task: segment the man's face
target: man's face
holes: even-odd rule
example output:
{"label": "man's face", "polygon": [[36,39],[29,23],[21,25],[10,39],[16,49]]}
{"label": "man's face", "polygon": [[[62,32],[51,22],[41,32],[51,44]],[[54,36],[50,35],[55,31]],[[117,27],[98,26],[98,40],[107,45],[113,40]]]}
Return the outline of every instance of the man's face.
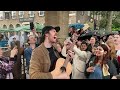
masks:
{"label": "man's face", "polygon": [[54,43],[57,41],[57,33],[55,29],[53,29],[49,31],[50,32],[46,34],[48,38],[49,42]]}
{"label": "man's face", "polygon": [[108,38],[108,41],[114,42],[114,38],[111,34]]}
{"label": "man's face", "polygon": [[85,44],[81,44],[81,50],[84,51],[87,49],[87,45]]}
{"label": "man's face", "polygon": [[29,37],[29,42],[27,43],[34,44],[36,43],[36,38],[32,35],[30,36]]}
{"label": "man's face", "polygon": [[114,43],[118,43],[118,40],[120,37],[119,35],[114,35]]}
{"label": "man's face", "polygon": [[91,37],[90,40],[90,44],[95,44],[96,41],[94,37]]}

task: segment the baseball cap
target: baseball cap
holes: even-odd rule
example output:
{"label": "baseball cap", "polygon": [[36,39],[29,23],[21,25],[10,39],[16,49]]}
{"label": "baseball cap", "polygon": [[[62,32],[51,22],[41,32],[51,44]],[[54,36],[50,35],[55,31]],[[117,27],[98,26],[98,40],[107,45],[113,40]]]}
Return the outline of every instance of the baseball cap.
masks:
{"label": "baseball cap", "polygon": [[60,31],[60,27],[58,26],[55,27],[51,26],[45,26],[42,30],[42,35],[44,35],[46,31],[51,31],[49,30],[55,29],[57,33],[58,32]]}

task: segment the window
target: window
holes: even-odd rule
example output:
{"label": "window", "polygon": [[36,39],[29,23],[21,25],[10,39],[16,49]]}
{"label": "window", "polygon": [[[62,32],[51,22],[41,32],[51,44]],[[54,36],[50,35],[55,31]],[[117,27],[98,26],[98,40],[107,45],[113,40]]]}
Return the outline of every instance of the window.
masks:
{"label": "window", "polygon": [[20,25],[20,24],[16,24],[16,28],[21,26]]}
{"label": "window", "polygon": [[88,11],[88,16],[90,16],[90,11]]}
{"label": "window", "polygon": [[19,11],[19,18],[23,18],[24,14],[24,11]]}
{"label": "window", "polygon": [[10,19],[10,12],[5,12],[5,19]]}
{"label": "window", "polygon": [[0,20],[3,20],[3,11],[0,11]]}
{"label": "window", "polygon": [[16,19],[16,11],[12,11],[12,19]]}
{"label": "window", "polygon": [[29,17],[34,17],[34,11],[29,11]]}
{"label": "window", "polygon": [[81,11],[81,15],[83,16],[84,15],[84,11]]}
{"label": "window", "polygon": [[9,26],[9,29],[14,29],[13,25],[11,23]]}
{"label": "window", "polygon": [[44,16],[44,12],[46,11],[39,11],[39,16]]}
{"label": "window", "polygon": [[7,26],[5,25],[2,26],[4,27],[2,28],[7,29]]}

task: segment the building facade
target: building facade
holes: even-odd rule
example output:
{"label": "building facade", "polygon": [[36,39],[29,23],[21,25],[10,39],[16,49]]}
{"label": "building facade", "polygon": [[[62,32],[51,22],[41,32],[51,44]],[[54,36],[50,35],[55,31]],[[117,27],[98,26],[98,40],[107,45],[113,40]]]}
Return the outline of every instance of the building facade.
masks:
{"label": "building facade", "polygon": [[0,11],[0,28],[11,29],[18,27],[19,27],[25,24],[29,24],[29,22],[35,22],[40,24],[44,24],[45,23],[44,18],[45,18],[44,15],[44,11]]}
{"label": "building facade", "polygon": [[[29,24],[30,22],[34,22],[35,24],[35,22],[40,24],[44,24],[45,22],[45,11],[0,11],[0,28],[9,29],[13,29],[17,27],[19,27],[25,24]],[[76,23],[76,11],[70,11],[69,18],[69,24],[74,23]]]}
{"label": "building facade", "polygon": [[[0,11],[0,28],[11,29],[15,29],[13,28],[19,27],[25,24],[29,24],[31,22],[42,24],[46,23],[45,22],[45,11]],[[90,11],[69,11],[69,24],[80,22],[78,23],[88,23],[90,19]],[[97,16],[95,16],[93,17],[97,19]]]}

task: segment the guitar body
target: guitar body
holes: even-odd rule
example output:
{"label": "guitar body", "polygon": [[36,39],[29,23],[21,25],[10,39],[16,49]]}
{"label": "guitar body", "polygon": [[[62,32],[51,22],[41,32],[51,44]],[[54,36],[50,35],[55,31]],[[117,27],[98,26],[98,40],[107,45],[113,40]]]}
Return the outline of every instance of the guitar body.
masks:
{"label": "guitar body", "polygon": [[[55,69],[50,73],[54,76],[57,76],[61,74],[62,73],[60,69],[62,67],[64,63],[65,59],[61,58],[59,58],[56,63]],[[69,61],[66,67],[66,72],[69,76],[71,74],[72,70],[72,66],[70,62]]]}

